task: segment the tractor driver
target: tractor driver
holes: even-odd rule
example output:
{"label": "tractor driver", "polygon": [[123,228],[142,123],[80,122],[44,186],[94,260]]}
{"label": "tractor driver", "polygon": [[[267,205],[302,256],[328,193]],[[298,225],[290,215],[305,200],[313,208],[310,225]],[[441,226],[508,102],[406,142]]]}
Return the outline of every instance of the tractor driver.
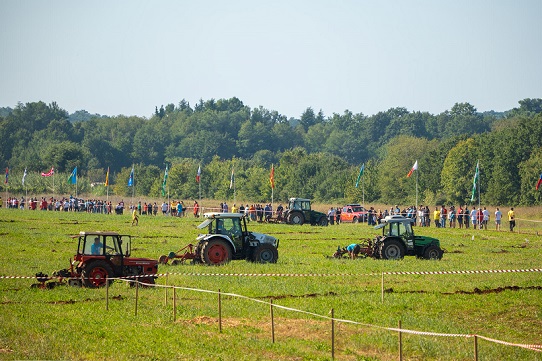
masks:
{"label": "tractor driver", "polygon": [[91,249],[91,254],[94,255],[99,255],[102,253],[103,245],[100,241],[98,236],[94,240],[94,244],[92,244]]}

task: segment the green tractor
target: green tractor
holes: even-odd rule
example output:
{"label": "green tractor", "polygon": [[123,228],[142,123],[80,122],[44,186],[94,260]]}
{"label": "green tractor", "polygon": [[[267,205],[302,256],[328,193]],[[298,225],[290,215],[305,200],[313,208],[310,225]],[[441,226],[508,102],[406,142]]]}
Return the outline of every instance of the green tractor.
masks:
{"label": "green tractor", "polygon": [[311,202],[309,199],[299,198],[289,198],[288,206],[284,214],[284,219],[288,224],[301,225],[308,223],[312,225],[327,226],[328,224],[328,220],[325,214],[311,209]]}
{"label": "green tractor", "polygon": [[383,229],[382,236],[377,236],[372,243],[372,256],[384,259],[402,259],[405,255],[416,256],[420,258],[436,260],[440,260],[443,255],[443,251],[440,246],[440,241],[434,238],[415,235],[412,225],[412,219],[401,216],[395,215],[385,217],[379,225],[375,226],[375,229]]}

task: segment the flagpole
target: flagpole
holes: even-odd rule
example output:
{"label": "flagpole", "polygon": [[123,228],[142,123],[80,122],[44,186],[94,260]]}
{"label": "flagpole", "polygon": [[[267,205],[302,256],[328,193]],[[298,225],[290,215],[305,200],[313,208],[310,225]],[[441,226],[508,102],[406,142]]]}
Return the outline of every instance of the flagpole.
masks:
{"label": "flagpole", "polygon": [[479,159],[478,161],[478,198],[479,202],[478,203],[479,207],[477,208],[481,209],[481,195],[480,188],[481,178],[480,174]]}
{"label": "flagpole", "polygon": [[362,205],[365,210],[364,194],[364,172],[362,175]]}
{"label": "flagpole", "polygon": [[418,172],[416,172],[416,211],[418,211]]}

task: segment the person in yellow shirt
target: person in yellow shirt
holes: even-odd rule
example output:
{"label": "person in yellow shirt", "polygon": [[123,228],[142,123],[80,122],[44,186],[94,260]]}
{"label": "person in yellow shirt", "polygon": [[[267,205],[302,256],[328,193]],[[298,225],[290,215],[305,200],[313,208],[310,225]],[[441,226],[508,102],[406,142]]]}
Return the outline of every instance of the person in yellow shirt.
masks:
{"label": "person in yellow shirt", "polygon": [[134,207],[132,214],[132,224],[131,224],[132,226],[136,225],[137,227],[138,223],[138,216],[137,211],[138,213],[137,207]]}
{"label": "person in yellow shirt", "polygon": [[231,209],[232,214],[233,213],[237,213],[238,211],[238,210],[235,203],[234,203]]}
{"label": "person in yellow shirt", "polygon": [[510,231],[513,232],[513,230],[516,224],[515,223],[515,214],[513,206],[508,212],[508,218],[510,227]]}
{"label": "person in yellow shirt", "polygon": [[440,215],[441,213],[437,206],[434,211],[433,213],[433,217],[435,224],[435,225],[438,229],[440,225]]}

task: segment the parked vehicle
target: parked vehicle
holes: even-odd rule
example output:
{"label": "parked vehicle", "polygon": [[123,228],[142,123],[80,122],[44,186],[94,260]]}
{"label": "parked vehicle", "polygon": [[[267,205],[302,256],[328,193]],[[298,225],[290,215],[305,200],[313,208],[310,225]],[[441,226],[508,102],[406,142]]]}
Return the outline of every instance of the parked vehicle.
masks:
{"label": "parked vehicle", "polygon": [[359,204],[346,204],[342,209],[340,217],[340,222],[354,222],[352,223],[367,222],[367,216],[368,212],[364,207]]}

